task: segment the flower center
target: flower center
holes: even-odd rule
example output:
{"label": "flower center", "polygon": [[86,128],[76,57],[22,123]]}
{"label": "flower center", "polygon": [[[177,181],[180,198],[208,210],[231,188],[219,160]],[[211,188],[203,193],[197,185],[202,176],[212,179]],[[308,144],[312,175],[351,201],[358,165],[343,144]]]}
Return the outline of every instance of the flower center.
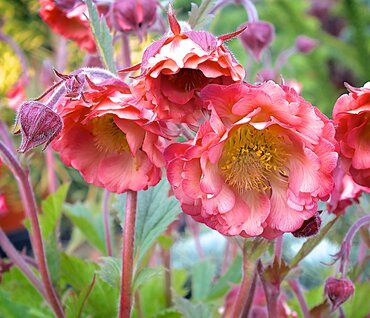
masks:
{"label": "flower center", "polygon": [[284,142],[280,136],[275,133],[269,128],[262,130],[258,130],[248,124],[230,132],[229,138],[224,145],[219,165],[222,174],[229,185],[233,187],[240,193],[247,191],[254,190],[260,192],[264,192],[271,189],[269,179],[274,174],[283,177],[288,177],[284,167],[287,156],[284,147]]}
{"label": "flower center", "polygon": [[130,150],[125,135],[115,123],[113,117],[109,115],[104,116],[95,118],[91,121],[92,127],[92,133],[94,137],[94,141],[95,145],[99,151],[106,152],[116,152],[118,153]]}
{"label": "flower center", "polygon": [[179,90],[190,91],[194,89],[199,89],[206,85],[208,81],[208,80],[204,75],[202,71],[194,69],[182,68],[178,73],[174,74],[168,76],[169,81],[173,83]]}

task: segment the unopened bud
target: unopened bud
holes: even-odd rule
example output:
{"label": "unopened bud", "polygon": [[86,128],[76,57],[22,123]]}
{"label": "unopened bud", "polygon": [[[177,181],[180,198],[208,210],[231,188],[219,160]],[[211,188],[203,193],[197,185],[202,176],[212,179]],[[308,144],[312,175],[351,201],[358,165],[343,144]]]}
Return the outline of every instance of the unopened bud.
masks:
{"label": "unopened bud", "polygon": [[311,51],[317,47],[319,43],[317,40],[304,36],[300,36],[296,38],[295,46],[298,52],[305,54],[309,54]]}
{"label": "unopened bud", "polygon": [[50,142],[58,135],[61,130],[63,125],[62,120],[59,115],[50,108],[39,102],[33,101],[27,101],[21,105],[17,114],[16,125],[20,125],[18,133],[20,132],[22,136],[22,141],[20,147],[18,148],[18,152],[24,152],[45,143],[44,150]]}
{"label": "unopened bud", "polygon": [[298,237],[307,237],[312,236],[318,233],[319,230],[321,225],[321,219],[317,213],[316,215],[304,221],[301,227],[297,230],[293,232],[292,231],[293,236]]}
{"label": "unopened bud", "polygon": [[253,55],[258,62],[262,53],[271,43],[273,40],[275,32],[273,25],[267,22],[261,21],[257,21],[255,22],[248,22],[242,25],[242,27],[246,27],[246,30],[240,34],[240,39],[242,43],[248,52]]}
{"label": "unopened bud", "polygon": [[353,294],[355,289],[354,285],[351,280],[350,280],[346,278],[338,279],[331,277],[326,280],[325,284],[324,293],[327,295],[331,302],[333,307],[333,310],[335,310],[340,306]]}

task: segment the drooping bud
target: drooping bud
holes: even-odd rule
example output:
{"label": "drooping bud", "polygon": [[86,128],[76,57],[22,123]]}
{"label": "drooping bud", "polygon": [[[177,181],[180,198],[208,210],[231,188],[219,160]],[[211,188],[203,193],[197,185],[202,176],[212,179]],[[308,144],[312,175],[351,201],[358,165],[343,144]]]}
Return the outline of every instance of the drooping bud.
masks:
{"label": "drooping bud", "polygon": [[119,31],[126,32],[132,32],[136,34],[140,39],[145,35],[148,28],[155,22],[156,18],[157,0],[116,0],[113,5],[113,9],[114,19],[116,24],[115,26]]}
{"label": "drooping bud", "polygon": [[21,133],[22,137],[22,141],[18,151],[22,153],[27,151],[44,143],[44,150],[50,142],[58,135],[62,128],[63,124],[59,115],[50,108],[39,102],[33,101],[27,101],[21,105],[17,114],[16,125],[20,126],[18,131],[15,133]]}
{"label": "drooping bud", "polygon": [[261,21],[254,22],[248,22],[242,25],[242,27],[246,27],[246,30],[240,35],[240,39],[243,45],[248,52],[258,61],[260,61],[260,57],[263,51],[270,45],[274,38],[275,31],[273,25],[267,22]]}
{"label": "drooping bud", "polygon": [[292,231],[293,236],[298,237],[309,237],[317,234],[320,228],[321,224],[321,219],[318,213],[312,217],[307,220],[304,221],[301,227],[297,230],[293,232]]}
{"label": "drooping bud", "polygon": [[303,36],[298,36],[295,43],[295,47],[297,51],[304,54],[308,54],[314,49],[318,46],[319,42],[316,40],[309,37]]}
{"label": "drooping bud", "polygon": [[331,302],[333,307],[333,310],[335,310],[340,306],[353,294],[355,289],[354,285],[351,280],[350,280],[346,278],[337,279],[332,277],[329,277],[326,281],[324,291],[325,295],[327,295]]}

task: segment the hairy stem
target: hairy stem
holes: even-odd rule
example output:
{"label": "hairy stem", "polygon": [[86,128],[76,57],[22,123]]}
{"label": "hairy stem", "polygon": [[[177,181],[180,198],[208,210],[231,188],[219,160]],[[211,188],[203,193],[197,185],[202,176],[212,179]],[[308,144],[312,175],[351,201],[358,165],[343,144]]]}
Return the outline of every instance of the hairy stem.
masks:
{"label": "hairy stem", "polygon": [[104,193],[103,205],[104,225],[105,237],[107,252],[110,257],[113,255],[112,248],[111,236],[110,231],[109,211],[109,195],[110,195],[109,191],[105,190]]}
{"label": "hairy stem", "polygon": [[131,290],[133,271],[133,262],[135,227],[136,216],[137,196],[137,191],[128,191],[127,194],[126,206],[126,210],[123,234],[122,266],[121,289],[120,297],[119,318],[129,318],[131,314],[132,302],[132,295]]}
{"label": "hairy stem", "polygon": [[289,280],[288,282],[293,291],[296,296],[301,308],[303,316],[303,318],[310,318],[311,316],[306,302],[299,283],[296,279],[291,279],[293,280]]}
{"label": "hairy stem", "polygon": [[16,158],[6,146],[0,141],[0,153],[13,174],[16,178],[20,192],[23,206],[27,216],[30,220],[32,229],[31,234],[31,238],[32,248],[35,254],[42,281],[46,290],[47,298],[57,317],[61,318],[65,317],[62,306],[53,287],[47,265],[45,251],[39,223],[37,207],[33,191],[27,171],[23,170],[20,164]]}

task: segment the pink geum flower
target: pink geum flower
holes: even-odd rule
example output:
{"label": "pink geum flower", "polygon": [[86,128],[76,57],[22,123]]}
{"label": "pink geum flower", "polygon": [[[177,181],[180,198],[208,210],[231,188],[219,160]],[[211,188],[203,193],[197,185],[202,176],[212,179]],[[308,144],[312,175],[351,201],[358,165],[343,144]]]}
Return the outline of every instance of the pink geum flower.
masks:
{"label": "pink geum flower", "polygon": [[336,134],[336,138],[339,142],[340,152],[344,169],[348,173],[352,176],[353,180],[360,185],[366,187],[370,187],[370,98],[370,81],[361,88],[356,88],[346,84],[349,94],[345,94],[338,98],[333,109],[333,117],[334,123],[337,127]]}
{"label": "pink geum flower", "polygon": [[158,0],[115,0],[113,4],[113,9],[112,9],[114,20],[114,25],[116,29],[122,32],[132,32],[136,35],[141,39],[145,36],[148,28],[155,22],[156,18],[156,11],[158,4]]}
{"label": "pink geum flower", "polygon": [[252,22],[247,22],[241,26],[246,28],[244,32],[240,36],[240,40],[243,45],[248,52],[259,62],[261,56],[265,49],[267,49],[273,41],[275,33],[274,26],[268,22],[262,21],[256,21]]}
{"label": "pink geum flower", "polygon": [[327,207],[328,211],[337,215],[343,214],[348,207],[355,203],[359,203],[359,199],[363,192],[370,193],[370,188],[365,187],[361,186],[354,182],[353,178],[348,174],[343,169],[341,160],[338,160],[338,165],[334,171],[333,176],[334,176],[335,186],[333,191],[328,202]]}
{"label": "pink geum flower", "polygon": [[81,49],[83,49],[90,53],[96,52],[96,47],[94,38],[86,15],[87,13],[87,7],[83,2],[78,0],[74,1],[66,1],[40,0],[40,16],[49,26],[53,31],[60,35],[77,43]]}
{"label": "pink geum flower", "polygon": [[155,112],[159,119],[165,119],[177,123],[186,123],[197,124],[202,114],[202,105],[197,93],[209,83],[228,84],[241,81],[245,75],[243,67],[236,60],[223,43],[223,41],[239,34],[237,33],[216,37],[210,33],[203,31],[182,30],[180,25],[170,7],[168,15],[172,34],[164,37],[150,45],[143,53],[141,68],[141,74],[134,85],[134,93],[139,96],[144,96],[150,102],[150,106]]}
{"label": "pink geum flower", "polygon": [[54,140],[52,144],[54,149],[59,152],[63,163],[78,170],[87,182],[104,188],[112,192],[121,193],[130,190],[136,191],[145,189],[158,183],[161,177],[161,167],[165,166],[162,153],[163,139],[159,136],[162,132],[159,122],[149,122],[153,115],[150,111],[138,107],[129,90],[128,86],[120,80],[109,80],[96,84],[87,79],[90,89],[85,91],[83,97],[77,100],[70,99],[60,104],[57,110],[63,120],[64,126],[58,138]]}
{"label": "pink geum flower", "polygon": [[192,216],[195,220],[203,223],[225,235],[261,236],[272,239],[285,232],[292,232],[300,228],[303,222],[316,214],[318,199],[327,200],[333,187],[332,172],[337,163],[333,124],[317,109],[297,94],[294,89],[285,86],[281,87],[270,81],[257,86],[246,84],[233,84],[228,86],[210,85],[201,91],[201,98],[213,111],[209,120],[201,126],[194,140],[184,143],[175,143],[166,148],[167,175],[175,196],[180,200],[183,211]]}

